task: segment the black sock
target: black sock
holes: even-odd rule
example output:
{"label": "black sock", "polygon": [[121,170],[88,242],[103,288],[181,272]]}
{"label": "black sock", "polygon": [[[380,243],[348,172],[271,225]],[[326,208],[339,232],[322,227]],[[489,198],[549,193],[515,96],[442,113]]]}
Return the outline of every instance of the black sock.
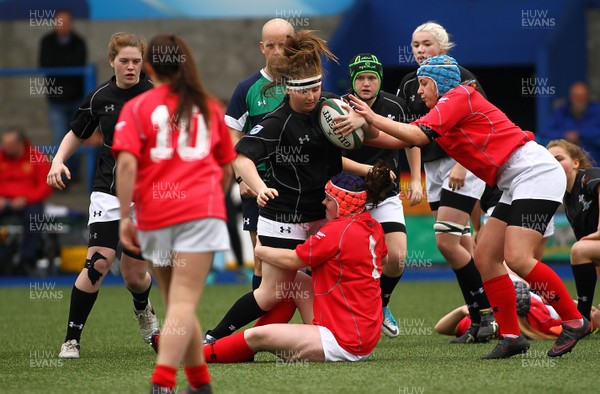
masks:
{"label": "black sock", "polygon": [[464,299],[467,305],[471,319],[473,324],[479,324],[481,320],[480,317],[479,310],[489,308],[491,307],[484,291],[481,276],[475,265],[473,257],[468,264],[461,268],[454,271]]}
{"label": "black sock", "polygon": [[81,334],[88,317],[98,296],[98,291],[94,293],[87,293],[80,290],[73,286],[70,303],[69,317],[65,342],[72,339],[80,341]]}
{"label": "black sock", "polygon": [[578,299],[577,309],[586,319],[590,320],[590,316],[591,310],[597,278],[595,264],[590,262],[590,263],[579,264],[571,266],[575,281],[577,291]]}
{"label": "black sock", "polygon": [[216,339],[218,339],[230,335],[238,329],[255,320],[265,314],[267,312],[260,308],[254,296],[253,292],[249,292],[236,301],[226,314],[220,323],[215,328],[210,331],[210,335]]}
{"label": "black sock", "polygon": [[130,292],[133,298],[134,308],[138,311],[146,310],[145,309],[148,303],[149,294],[152,286],[151,282],[150,285],[147,290],[141,293],[136,293],[129,289],[128,289]]}
{"label": "black sock", "polygon": [[261,276],[254,274],[253,273],[252,282],[252,289],[255,290],[260,286],[262,280],[262,276]]}
{"label": "black sock", "polygon": [[389,303],[392,294],[396,286],[401,279],[402,275],[395,277],[390,277],[384,274],[382,274],[380,279],[380,283],[382,303],[382,307],[386,307]]}

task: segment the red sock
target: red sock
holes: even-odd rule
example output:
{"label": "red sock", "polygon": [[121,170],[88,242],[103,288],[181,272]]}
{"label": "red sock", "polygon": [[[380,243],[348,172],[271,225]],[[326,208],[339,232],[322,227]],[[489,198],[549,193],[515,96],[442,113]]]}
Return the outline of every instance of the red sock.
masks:
{"label": "red sock", "polygon": [[553,306],[563,321],[570,320],[581,319],[582,317],[564,284],[556,273],[552,269],[539,260],[532,270],[525,279],[530,285],[532,289],[537,291],[540,295],[549,305]]}
{"label": "red sock", "polygon": [[203,364],[198,366],[185,366],[184,369],[189,383],[192,389],[197,389],[202,386],[210,383],[211,380],[208,369],[207,364]]}
{"label": "red sock", "polygon": [[249,347],[244,338],[244,330],[226,337],[222,338],[211,344],[204,345],[203,348],[204,356],[207,363],[229,363],[244,362],[250,360],[256,353]]}
{"label": "red sock", "polygon": [[519,336],[520,332],[516,310],[516,295],[514,286],[508,274],[504,274],[483,282],[484,289],[497,322],[500,335],[514,335]]}
{"label": "red sock", "polygon": [[161,386],[161,387],[174,388],[175,386],[177,369],[169,366],[163,365],[156,365],[155,369],[152,375],[152,383]]}
{"label": "red sock", "polygon": [[284,299],[277,304],[268,312],[258,319],[254,326],[254,327],[259,326],[270,324],[283,323],[288,323],[292,318],[294,314],[296,309],[296,305],[292,300],[288,299]]}

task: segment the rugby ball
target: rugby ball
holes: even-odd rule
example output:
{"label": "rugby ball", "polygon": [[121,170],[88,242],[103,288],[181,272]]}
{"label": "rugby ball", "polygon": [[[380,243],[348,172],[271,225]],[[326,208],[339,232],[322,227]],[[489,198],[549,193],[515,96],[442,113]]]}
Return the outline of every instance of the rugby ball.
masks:
{"label": "rugby ball", "polygon": [[333,128],[335,124],[334,117],[347,114],[347,111],[342,107],[343,101],[339,99],[327,99],[320,104],[320,112],[319,123],[323,133],[331,143],[342,149],[349,150],[354,150],[360,148],[364,139],[364,131],[360,128],[355,130],[345,137],[341,134],[336,133]]}

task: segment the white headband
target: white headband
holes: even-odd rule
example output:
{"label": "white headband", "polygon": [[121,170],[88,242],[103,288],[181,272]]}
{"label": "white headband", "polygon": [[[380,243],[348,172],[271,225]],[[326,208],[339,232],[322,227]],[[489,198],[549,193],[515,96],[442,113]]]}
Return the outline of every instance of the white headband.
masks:
{"label": "white headband", "polygon": [[285,83],[287,88],[293,90],[302,90],[312,88],[321,85],[322,81],[322,75],[316,75],[318,76],[297,80],[289,80]]}

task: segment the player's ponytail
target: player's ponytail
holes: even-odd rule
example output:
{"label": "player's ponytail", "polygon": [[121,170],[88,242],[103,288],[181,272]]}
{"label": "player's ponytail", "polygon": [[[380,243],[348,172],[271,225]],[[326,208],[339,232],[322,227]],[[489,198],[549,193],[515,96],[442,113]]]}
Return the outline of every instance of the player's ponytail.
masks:
{"label": "player's ponytail", "polygon": [[365,178],[365,188],[367,192],[367,203],[376,207],[379,203],[387,198],[386,192],[392,182],[390,175],[391,168],[380,158],[368,173]]}
{"label": "player's ponytail", "polygon": [[[333,61],[337,62],[337,58],[329,49],[326,41],[320,38],[311,30],[299,30],[292,36],[288,36],[281,55],[277,54],[272,57],[269,63],[269,72],[273,77],[273,81],[265,87],[265,91],[275,87],[290,87],[290,81],[296,81],[310,79],[322,75],[323,71],[322,66],[322,56]],[[309,88],[312,81],[307,81]],[[320,83],[320,77],[318,81],[315,79],[315,83]]]}
{"label": "player's ponytail", "polygon": [[158,35],[151,40],[144,60],[150,64],[155,73],[157,78],[169,84],[171,91],[179,97],[175,118],[178,122],[183,119],[189,120],[194,106],[198,107],[208,126],[210,119],[208,105],[210,95],[204,87],[197,69],[195,60],[189,47],[183,39],[174,35]]}

